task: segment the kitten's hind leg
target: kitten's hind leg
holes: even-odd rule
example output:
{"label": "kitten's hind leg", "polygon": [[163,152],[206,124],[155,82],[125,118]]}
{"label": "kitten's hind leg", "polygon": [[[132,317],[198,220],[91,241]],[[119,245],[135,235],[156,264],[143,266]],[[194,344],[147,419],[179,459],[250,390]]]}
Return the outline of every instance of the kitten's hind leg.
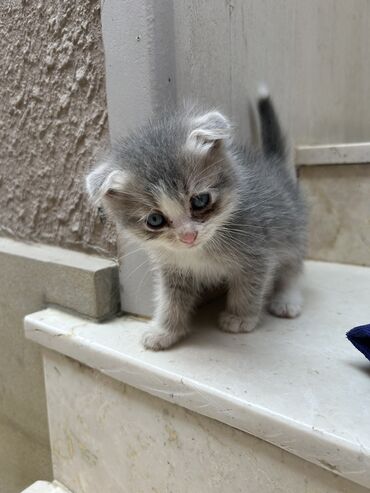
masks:
{"label": "kitten's hind leg", "polygon": [[289,265],[285,265],[279,269],[271,298],[269,302],[268,309],[271,314],[283,318],[296,318],[301,314],[303,303],[302,291],[301,288],[300,283],[302,272],[302,262],[300,261]]}

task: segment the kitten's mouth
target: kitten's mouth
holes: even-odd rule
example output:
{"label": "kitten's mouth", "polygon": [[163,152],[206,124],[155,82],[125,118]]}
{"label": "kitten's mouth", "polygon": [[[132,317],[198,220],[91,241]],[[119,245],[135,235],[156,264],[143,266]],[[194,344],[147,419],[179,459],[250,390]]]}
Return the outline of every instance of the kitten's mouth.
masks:
{"label": "kitten's mouth", "polygon": [[197,244],[196,241],[198,234],[198,232],[194,231],[196,232],[188,232],[181,235],[179,237],[180,242],[187,246],[188,247],[192,247],[196,245]]}
{"label": "kitten's mouth", "polygon": [[201,243],[197,242],[189,243],[179,242],[178,245],[181,249],[187,249],[196,248]]}
{"label": "kitten's mouth", "polygon": [[197,249],[201,244],[201,242],[199,241],[195,241],[192,243],[187,243],[179,241],[177,244],[178,248],[181,250]]}

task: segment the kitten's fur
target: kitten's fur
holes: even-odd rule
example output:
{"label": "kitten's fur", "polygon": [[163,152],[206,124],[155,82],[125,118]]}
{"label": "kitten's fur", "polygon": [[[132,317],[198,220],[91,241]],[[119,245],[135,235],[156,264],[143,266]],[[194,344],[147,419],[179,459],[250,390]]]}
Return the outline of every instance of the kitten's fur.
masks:
{"label": "kitten's fur", "polygon": [[[158,271],[158,301],[152,330],[144,335],[143,343],[146,348],[154,350],[167,349],[190,332],[190,316],[203,289],[225,283],[228,290],[227,307],[220,317],[220,329],[234,333],[252,331],[258,323],[265,303],[271,313],[281,317],[296,317],[301,313],[302,299],[298,284],[306,242],[306,212],[294,171],[288,167],[285,142],[270,97],[264,93],[258,102],[263,148],[263,153],[237,148],[232,142],[232,129],[227,119],[217,111],[203,112],[194,108],[168,115],[157,121],[152,121],[115,146],[106,160],[87,176],[87,188],[95,203],[102,203],[106,211],[126,234],[137,239],[148,252]],[[190,210],[190,197],[206,192],[210,193],[212,203],[202,213]],[[151,231],[146,224],[147,215],[154,211],[161,211],[168,222],[160,231]],[[187,235],[193,238],[198,234],[192,246],[179,240]]]}

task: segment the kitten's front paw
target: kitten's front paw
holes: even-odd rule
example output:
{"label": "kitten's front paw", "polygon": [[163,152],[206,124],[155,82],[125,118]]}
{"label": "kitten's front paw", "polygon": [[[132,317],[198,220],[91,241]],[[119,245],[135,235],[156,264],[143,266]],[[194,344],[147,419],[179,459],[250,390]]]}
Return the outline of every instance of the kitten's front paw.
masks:
{"label": "kitten's front paw", "polygon": [[142,343],[145,348],[150,350],[157,351],[163,350],[168,348],[175,344],[180,338],[174,334],[164,331],[156,330],[152,329],[144,333],[142,339]]}
{"label": "kitten's front paw", "polygon": [[254,330],[258,323],[258,317],[240,317],[226,311],[221,313],[219,323],[221,330],[226,332],[233,333],[245,333],[250,332]]}

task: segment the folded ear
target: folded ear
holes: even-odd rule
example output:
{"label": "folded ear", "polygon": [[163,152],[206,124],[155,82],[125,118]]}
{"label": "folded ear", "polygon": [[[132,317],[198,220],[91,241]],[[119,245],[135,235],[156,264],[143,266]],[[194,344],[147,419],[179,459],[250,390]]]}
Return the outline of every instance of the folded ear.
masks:
{"label": "folded ear", "polygon": [[190,132],[186,142],[186,148],[190,151],[202,154],[206,154],[212,150],[220,146],[222,142],[230,138],[231,132],[231,126],[227,118],[217,111],[212,111],[192,120],[191,125],[192,130]]}
{"label": "folded ear", "polygon": [[86,176],[86,188],[90,198],[96,205],[100,203],[103,198],[117,198],[124,193],[124,188],[127,181],[126,173],[122,170],[112,169],[112,166],[108,161],[100,164]]}

